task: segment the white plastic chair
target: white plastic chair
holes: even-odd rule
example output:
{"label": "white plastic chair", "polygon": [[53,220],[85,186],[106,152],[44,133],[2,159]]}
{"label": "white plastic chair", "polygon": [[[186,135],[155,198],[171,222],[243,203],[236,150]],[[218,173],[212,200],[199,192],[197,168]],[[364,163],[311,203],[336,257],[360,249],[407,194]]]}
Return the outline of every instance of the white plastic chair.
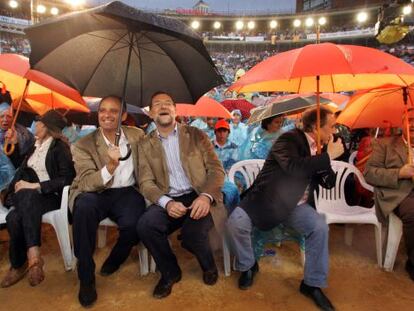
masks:
{"label": "white plastic chair", "polygon": [[[100,222],[98,230],[98,241],[97,245],[99,249],[105,247],[106,243],[107,228],[108,226],[112,226],[117,227],[117,224],[108,218],[106,218]],[[147,275],[149,272],[148,259],[148,255],[149,257],[148,251],[142,243],[139,243],[137,247],[138,247],[139,260],[140,270],[140,275],[143,276]]]}
{"label": "white plastic chair", "polygon": [[355,161],[357,153],[357,151],[353,151],[350,155],[349,160],[348,158],[348,163],[354,165],[355,165]]}
{"label": "white plastic chair", "polygon": [[[72,265],[73,257],[71,247],[69,231],[68,218],[68,198],[69,186],[65,186],[63,190],[61,202],[60,209],[54,210],[44,214],[42,218],[42,222],[52,225],[55,231],[62,255],[64,263],[65,270],[68,271],[72,270]],[[6,217],[9,211],[2,206],[0,208],[0,223],[6,223]]]}
{"label": "white plastic chair", "polygon": [[402,222],[399,217],[398,217],[392,212],[389,216],[388,229],[388,233],[387,240],[385,257],[384,262],[384,267],[383,265],[384,270],[391,272],[393,269],[400,242],[402,235],[403,230],[403,226]]}
{"label": "white plastic chair", "polygon": [[[242,174],[246,183],[246,188],[249,188],[253,183],[263,166],[266,160],[260,159],[250,159],[246,160],[240,161],[236,163],[231,167],[228,175],[231,182],[235,183],[235,174],[238,172]],[[225,240],[223,243],[223,250],[226,255],[225,262],[225,267],[228,266],[228,276],[231,272],[231,267],[230,252],[227,244]],[[303,266],[305,262],[305,253],[301,248],[301,262]]]}
{"label": "white plastic chair", "polygon": [[[335,187],[331,189],[326,189],[319,186],[319,196],[315,190],[315,204],[318,212],[325,215],[327,224],[337,223],[350,224],[348,223],[359,224],[372,224],[375,228],[375,233],[377,260],[378,266],[382,267],[382,248],[381,229],[382,227],[376,215],[375,206],[370,208],[366,208],[359,206],[349,206],[345,199],[345,181],[350,174],[355,174],[360,182],[361,186],[373,192],[373,187],[366,183],[360,171],[353,165],[339,161],[331,161],[332,168],[337,174]],[[345,238],[346,244],[351,245],[352,243],[352,231],[347,226],[345,229]]]}

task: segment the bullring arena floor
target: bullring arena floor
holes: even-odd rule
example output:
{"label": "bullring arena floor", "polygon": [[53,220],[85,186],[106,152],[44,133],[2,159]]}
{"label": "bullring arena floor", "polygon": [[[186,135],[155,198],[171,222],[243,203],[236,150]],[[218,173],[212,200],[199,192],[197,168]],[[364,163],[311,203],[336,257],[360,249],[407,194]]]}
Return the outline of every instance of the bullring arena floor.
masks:
{"label": "bullring arena floor", "polygon": [[[303,274],[297,244],[285,241],[277,251],[276,256],[263,258],[260,262],[260,272],[256,277],[254,286],[250,290],[242,291],[236,287],[238,274],[234,272],[230,277],[226,277],[221,273],[218,283],[211,288],[202,284],[200,269],[195,259],[178,245],[173,237],[173,246],[178,255],[178,259],[183,271],[183,280],[174,286],[172,294],[168,298],[161,300],[152,299],[151,293],[159,277],[156,273],[141,278],[138,274],[138,259],[135,251],[118,273],[105,278],[97,276],[98,301],[92,309],[101,310],[143,310],[150,311],[179,310],[232,310],[236,311],[297,310],[317,310],[311,301],[299,294],[298,287]],[[369,226],[357,226],[354,231],[354,240],[352,248],[344,244],[344,226],[330,226],[330,270],[329,287],[326,292],[338,310],[347,311],[374,310],[414,310],[414,282],[409,279],[404,269],[405,258],[403,246],[401,245],[393,273],[383,271],[376,266],[373,228]],[[45,261],[46,280],[36,288],[30,287],[26,279],[7,289],[0,289],[0,310],[83,310],[77,301],[78,283],[75,272],[65,272],[56,238],[52,228],[43,224],[42,241],[42,251]],[[7,232],[0,230],[0,278],[9,268],[7,249]],[[99,269],[116,238],[116,229],[110,228],[108,237],[107,246],[96,251],[95,258]],[[220,271],[222,272],[222,264],[220,252],[216,256]]]}

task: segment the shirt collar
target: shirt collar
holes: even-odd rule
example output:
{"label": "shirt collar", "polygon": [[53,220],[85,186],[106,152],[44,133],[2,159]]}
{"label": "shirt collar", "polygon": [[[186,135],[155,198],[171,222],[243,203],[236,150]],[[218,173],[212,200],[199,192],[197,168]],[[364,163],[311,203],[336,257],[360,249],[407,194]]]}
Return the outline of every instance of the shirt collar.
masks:
{"label": "shirt collar", "polygon": [[[101,128],[101,133],[103,138],[104,138],[105,143],[109,146],[113,145],[107,138],[104,134],[104,133]],[[120,142],[121,143],[122,142],[126,142],[126,138],[122,129],[121,130],[121,135],[119,143]]]}
{"label": "shirt collar", "polygon": [[316,149],[317,148],[316,143],[316,142],[309,134],[305,132],[305,135],[307,139],[309,146],[311,150],[314,149]]}
{"label": "shirt collar", "polygon": [[[178,132],[178,123],[176,122],[174,129],[168,136],[176,136]],[[167,139],[163,137],[158,130],[158,126],[156,129],[157,135],[159,139]]]}
{"label": "shirt collar", "polygon": [[50,145],[53,139],[53,137],[51,136],[45,140],[44,140],[41,144],[39,140],[36,140],[35,142],[35,146],[36,148],[41,147],[42,147]]}

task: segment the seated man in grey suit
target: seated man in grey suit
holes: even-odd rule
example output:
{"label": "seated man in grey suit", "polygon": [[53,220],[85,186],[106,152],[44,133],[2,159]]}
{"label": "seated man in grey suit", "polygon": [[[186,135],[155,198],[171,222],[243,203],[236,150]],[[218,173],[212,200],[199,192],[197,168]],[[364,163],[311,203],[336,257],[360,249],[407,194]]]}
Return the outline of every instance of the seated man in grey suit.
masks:
{"label": "seated man in grey suit", "polygon": [[[403,135],[374,140],[372,143],[372,153],[370,158],[367,163],[364,174],[366,181],[375,187],[374,193],[375,203],[377,210],[377,215],[382,221],[393,211],[403,222],[403,231],[408,259],[405,267],[411,279],[414,281],[414,194],[413,187],[414,165],[409,163],[408,155],[407,132],[406,126],[403,126]],[[408,118],[411,146],[414,147],[414,110],[410,109],[408,114]],[[412,157],[414,155],[413,151],[409,150]]]}

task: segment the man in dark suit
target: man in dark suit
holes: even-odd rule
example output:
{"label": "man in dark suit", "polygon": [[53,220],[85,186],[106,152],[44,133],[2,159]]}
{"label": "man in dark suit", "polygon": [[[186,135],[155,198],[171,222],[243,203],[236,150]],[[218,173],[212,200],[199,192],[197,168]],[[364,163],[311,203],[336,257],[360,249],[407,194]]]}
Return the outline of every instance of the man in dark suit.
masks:
{"label": "man in dark suit", "polygon": [[300,286],[301,293],[311,298],[322,310],[334,310],[333,306],[320,289],[326,287],[328,270],[328,226],[323,216],[317,213],[315,209],[310,205],[314,188],[319,184],[327,188],[332,188],[335,183],[335,175],[331,168],[330,160],[336,158],[342,154],[344,150],[340,140],[334,142],[332,136],[335,131],[335,118],[331,111],[321,108],[320,142],[327,145],[327,152],[316,155],[316,141],[317,137],[316,122],[316,109],[307,110],[303,116],[303,130],[295,129],[280,136],[273,146],[260,173],[253,184],[246,192],[240,204],[232,213],[227,222],[229,234],[237,257],[236,268],[242,272],[239,281],[239,289],[247,289],[252,285],[254,276],[258,270],[258,265],[255,259],[251,239],[252,226],[264,231],[269,230],[282,223],[295,230],[305,237],[306,248],[305,253],[306,258],[304,276]]}

